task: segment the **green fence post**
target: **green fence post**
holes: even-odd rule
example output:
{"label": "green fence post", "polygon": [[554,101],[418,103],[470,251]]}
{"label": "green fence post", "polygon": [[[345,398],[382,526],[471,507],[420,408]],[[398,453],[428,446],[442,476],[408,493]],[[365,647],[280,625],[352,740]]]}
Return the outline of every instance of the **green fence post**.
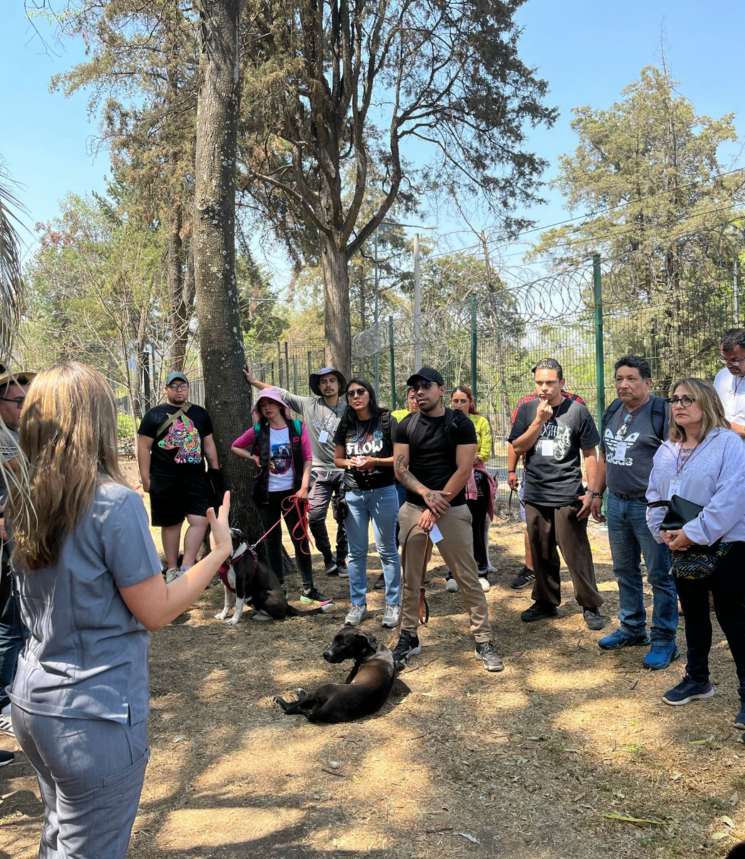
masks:
{"label": "green fence post", "polygon": [[389,354],[390,372],[391,394],[391,404],[393,410],[397,407],[396,387],[395,362],[394,351],[394,328],[392,316],[388,316],[388,323]]}
{"label": "green fence post", "polygon": [[[307,359],[308,381],[312,372],[312,355],[311,351],[307,351]],[[308,387],[309,393],[311,393],[309,385],[309,380],[308,382]]]}
{"label": "green fence post", "polygon": [[593,270],[594,318],[595,342],[595,360],[597,415],[597,421],[599,427],[605,408],[604,348],[603,317],[601,262],[600,254],[596,253],[592,256]]}
{"label": "green fence post", "polygon": [[471,299],[471,386],[474,399],[477,402],[478,394],[477,388],[478,384],[478,367],[477,344],[477,300],[474,295]]}

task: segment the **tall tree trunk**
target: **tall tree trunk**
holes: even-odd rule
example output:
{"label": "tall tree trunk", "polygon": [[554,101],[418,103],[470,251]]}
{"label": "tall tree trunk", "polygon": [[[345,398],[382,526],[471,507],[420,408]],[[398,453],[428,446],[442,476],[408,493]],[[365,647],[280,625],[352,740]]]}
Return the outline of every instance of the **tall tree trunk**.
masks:
{"label": "tall tree trunk", "polygon": [[239,25],[243,0],[204,0],[199,6],[201,27],[200,76],[197,110],[195,176],[195,211],[193,240],[194,268],[201,355],[207,406],[213,422],[217,447],[227,484],[232,490],[234,514],[230,517],[253,539],[259,535],[259,517],[251,499],[250,470],[245,460],[229,455],[229,442],[244,430],[249,416],[249,395],[242,374],[245,361],[235,275],[235,161],[240,88]]}
{"label": "tall tree trunk", "polygon": [[349,379],[351,372],[351,332],[348,261],[345,250],[331,237],[321,235],[321,257],[324,285],[324,321],[327,357],[331,365],[337,369]]}
{"label": "tall tree trunk", "polygon": [[167,254],[167,276],[172,318],[172,336],[169,359],[170,369],[183,371],[187,344],[190,309],[186,305],[186,298],[184,286],[184,244],[181,237],[182,221],[182,210],[180,204],[173,208],[170,218]]}

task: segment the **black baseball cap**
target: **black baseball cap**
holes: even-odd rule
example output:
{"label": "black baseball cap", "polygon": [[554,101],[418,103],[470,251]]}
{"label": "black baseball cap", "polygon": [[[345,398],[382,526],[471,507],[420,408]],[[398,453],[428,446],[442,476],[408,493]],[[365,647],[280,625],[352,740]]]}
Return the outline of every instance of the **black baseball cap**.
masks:
{"label": "black baseball cap", "polygon": [[417,379],[422,379],[436,384],[440,386],[444,386],[444,379],[438,371],[430,367],[422,367],[408,378],[406,382],[407,386],[412,386]]}

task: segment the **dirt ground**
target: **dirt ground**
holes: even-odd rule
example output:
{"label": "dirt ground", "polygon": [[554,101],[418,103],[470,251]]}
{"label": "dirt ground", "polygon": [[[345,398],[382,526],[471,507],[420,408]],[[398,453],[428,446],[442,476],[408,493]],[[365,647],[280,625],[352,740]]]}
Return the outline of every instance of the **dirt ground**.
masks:
{"label": "dirt ground", "polygon": [[[151,651],[151,760],[129,854],[140,859],[175,857],[508,857],[512,859],[593,859],[597,857],[722,857],[745,833],[745,748],[732,724],[737,705],[734,665],[717,626],[712,656],[715,699],[679,708],[664,706],[659,696],[681,676],[682,661],[661,673],[641,669],[641,648],[603,654],[595,644],[600,634],[587,631],[565,579],[565,601],[558,620],[525,625],[518,619],[530,596],[508,588],[523,551],[520,526],[501,520],[491,527],[491,558],[498,571],[487,597],[496,637],[507,666],[502,674],[487,674],[474,657],[461,599],[445,590],[440,557],[435,553],[428,596],[433,617],[421,635],[424,651],[401,676],[411,691],[395,695],[376,717],[337,726],[313,726],[300,717],[285,717],[273,702],[274,694],[344,678],[344,667],[327,665],[320,656],[348,610],[346,581],[318,575],[319,586],[337,599],[330,614],[271,624],[252,623],[247,613],[238,628],[229,628],[212,617],[222,604],[222,588],[210,587],[189,615],[153,636]],[[18,762],[0,770],[0,859],[36,856],[41,808],[31,769],[20,753]],[[614,616],[618,605],[604,530],[592,527],[592,540],[605,613]],[[363,628],[394,641],[380,626],[382,593],[370,591],[372,615]],[[380,570],[377,557],[370,556],[370,583]],[[0,737],[0,747],[13,747],[9,738]]]}

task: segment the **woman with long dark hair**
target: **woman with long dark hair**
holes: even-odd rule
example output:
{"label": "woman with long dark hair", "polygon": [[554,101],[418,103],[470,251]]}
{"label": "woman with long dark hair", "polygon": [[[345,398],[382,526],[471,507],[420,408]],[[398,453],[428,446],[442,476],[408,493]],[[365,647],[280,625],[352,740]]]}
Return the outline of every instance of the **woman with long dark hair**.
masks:
{"label": "woman with long dark hair", "polygon": [[368,532],[371,519],[376,544],[383,568],[386,606],[382,622],[383,627],[393,628],[398,624],[400,615],[400,560],[396,545],[396,528],[399,505],[394,483],[392,427],[395,423],[389,412],[378,406],[374,389],[365,379],[353,378],[346,385],[347,409],[335,434],[335,466],[345,468],[345,479],[347,512],[345,522],[349,546],[349,580],[352,605],[344,623],[357,626],[366,616]]}
{"label": "woman with long dark hair", "polygon": [[[332,601],[317,590],[314,584],[309,543],[304,525],[306,515],[302,509],[308,498],[312,463],[312,452],[310,439],[306,426],[299,420],[291,419],[279,389],[269,387],[261,390],[253,410],[254,425],[232,442],[231,452],[240,457],[253,460],[260,470],[254,485],[254,499],[259,507],[266,529],[283,517],[294,547],[296,563],[301,574],[303,586],[300,598],[301,602],[327,605]],[[265,538],[270,566],[284,585],[281,526],[277,526]],[[253,618],[266,620],[262,613]]]}
{"label": "woman with long dark hair", "polygon": [[230,501],[226,492],[218,517],[211,508],[207,513],[213,550],[177,579],[166,585],[141,498],[125,484],[118,466],[116,407],[112,391],[100,372],[73,362],[39,374],[28,391],[20,417],[19,442],[28,462],[30,492],[23,493],[16,484],[9,487],[8,513],[14,540],[13,563],[22,618],[29,632],[10,694],[15,735],[36,773],[45,810],[39,856],[126,857],[148,759],[147,721],[149,706],[148,673],[149,630],[161,628],[187,609],[208,585],[232,549],[228,521]]}

